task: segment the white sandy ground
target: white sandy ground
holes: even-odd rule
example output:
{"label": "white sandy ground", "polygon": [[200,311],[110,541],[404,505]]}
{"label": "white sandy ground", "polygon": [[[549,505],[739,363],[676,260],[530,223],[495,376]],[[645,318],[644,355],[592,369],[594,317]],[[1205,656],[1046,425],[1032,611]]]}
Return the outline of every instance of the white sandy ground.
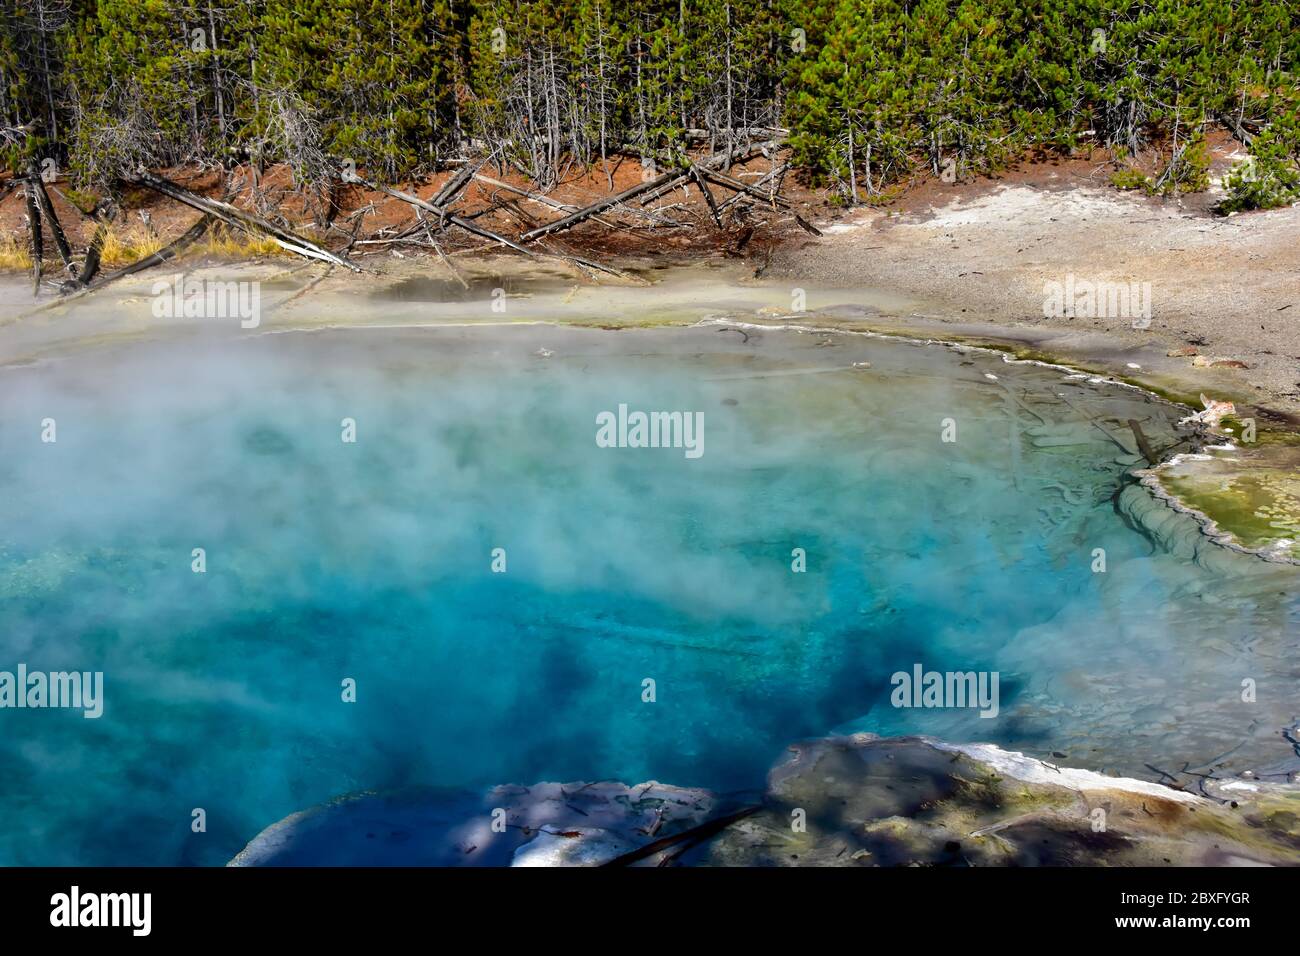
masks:
{"label": "white sandy ground", "polygon": [[[824,229],[825,235],[778,252],[767,274],[795,285],[826,287],[872,286],[922,298],[936,306],[931,314],[911,317],[917,326],[947,325],[955,332],[983,332],[1027,340],[1066,358],[1108,353],[1119,373],[1173,375],[1194,388],[1199,384],[1291,412],[1300,411],[1300,207],[1219,217],[1178,200],[1155,199],[1106,187],[1002,185],[979,195],[964,194],[921,211],[897,214],[875,209],[855,211]],[[1151,282],[1153,317],[1149,330],[1133,329],[1130,319],[1045,319],[1044,283],[1065,281],[1071,273],[1078,281]],[[1246,361],[1250,369],[1192,368],[1190,356],[1167,360],[1166,352],[1197,340],[1205,358]]]}
{"label": "white sandy ground", "polygon": [[1125,777],[1112,777],[1084,769],[1060,767],[1029,757],[1017,751],[1007,751],[989,743],[966,744],[954,744],[928,737],[922,737],[932,746],[941,751],[964,754],[987,765],[997,772],[1014,779],[1030,783],[1058,785],[1081,791],[1116,790],[1146,795],[1183,803],[1195,804],[1202,802],[1202,798],[1192,793],[1173,789],[1157,783]]}
{"label": "white sandy ground", "polygon": [[[20,364],[117,341],[175,336],[227,338],[331,327],[393,328],[444,325],[487,326],[532,323],[622,326],[690,323],[714,316],[759,312],[782,313],[791,309],[791,293],[784,283],[754,283],[744,265],[691,264],[659,272],[643,284],[595,283],[553,261],[531,262],[511,255],[458,259],[457,271],[476,286],[464,294],[437,259],[364,259],[377,274],[357,276],[341,270],[329,272],[321,264],[279,260],[240,264],[190,263],[160,267],[76,300],[61,301],[48,291],[33,300],[30,283],[19,275],[0,276],[0,366]],[[193,281],[249,281],[259,283],[260,313],[255,327],[243,328],[239,318],[157,317],[153,289],[180,274]],[[913,298],[862,287],[822,295],[809,291],[809,308],[848,300],[875,314],[909,315],[917,308]],[[505,287],[499,310],[493,308],[492,287]]]}

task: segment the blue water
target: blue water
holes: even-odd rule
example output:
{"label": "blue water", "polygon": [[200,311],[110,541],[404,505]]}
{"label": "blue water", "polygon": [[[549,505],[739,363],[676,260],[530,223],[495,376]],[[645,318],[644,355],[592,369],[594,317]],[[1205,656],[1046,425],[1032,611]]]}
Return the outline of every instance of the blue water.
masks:
{"label": "blue water", "polygon": [[[1208,758],[1246,741],[1236,760],[1268,755],[1265,731],[1295,705],[1291,693],[1244,712],[1235,692],[1243,675],[1294,688],[1295,582],[1243,562],[1226,575],[1154,547],[1115,507],[1128,458],[1099,428],[1084,423],[1082,444],[1036,447],[1025,429],[1106,414],[1137,418],[1162,442],[1178,412],[1138,394],[984,357],[889,342],[767,332],[748,342],[714,331],[453,330],[320,332],[107,347],[0,373],[0,667],[105,672],[104,717],[54,710],[0,710],[0,864],[222,864],[273,820],[344,792],[416,785],[463,787],[544,780],[647,779],[726,790],[756,787],[790,741],[834,731],[923,732],[1003,743],[1043,755],[1068,746],[1073,764],[1134,772],[1157,752]],[[889,675],[919,662],[940,670],[1000,670],[1001,715],[891,708]],[[622,403],[634,409],[703,411],[706,452],[694,461],[678,450],[597,448],[595,416]],[[40,442],[42,419],[57,420],[57,443]],[[340,441],[342,418],[356,419],[357,442]],[[807,572],[791,572],[792,548],[807,550]],[[207,573],[191,571],[192,548],[206,549]],[[1091,572],[1094,548],[1106,549],[1108,573]],[[957,442],[939,440],[945,417],[957,421]],[[191,832],[192,809],[206,810],[207,832]],[[506,549],[506,573],[492,573],[492,549]],[[342,700],[344,679],[356,680],[356,702]],[[642,701],[643,680],[655,680],[656,701]]]}

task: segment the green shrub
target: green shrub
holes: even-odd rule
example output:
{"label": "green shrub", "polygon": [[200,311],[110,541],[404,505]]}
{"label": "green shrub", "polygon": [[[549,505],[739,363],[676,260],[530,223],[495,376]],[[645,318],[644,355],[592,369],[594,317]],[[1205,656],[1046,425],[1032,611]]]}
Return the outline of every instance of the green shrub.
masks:
{"label": "green shrub", "polygon": [[1246,161],[1236,164],[1225,179],[1228,196],[1219,206],[1222,212],[1275,208],[1300,201],[1300,122],[1293,108],[1278,115],[1270,125],[1253,138],[1250,145],[1250,156]]}
{"label": "green shrub", "polygon": [[1151,182],[1148,176],[1135,168],[1129,167],[1113,173],[1110,178],[1111,185],[1121,190],[1148,189]]}
{"label": "green shrub", "polygon": [[1209,180],[1210,157],[1203,136],[1199,132],[1190,142],[1172,157],[1170,163],[1162,173],[1149,187],[1150,193],[1164,195],[1176,195],[1180,193],[1201,192],[1209,188]]}

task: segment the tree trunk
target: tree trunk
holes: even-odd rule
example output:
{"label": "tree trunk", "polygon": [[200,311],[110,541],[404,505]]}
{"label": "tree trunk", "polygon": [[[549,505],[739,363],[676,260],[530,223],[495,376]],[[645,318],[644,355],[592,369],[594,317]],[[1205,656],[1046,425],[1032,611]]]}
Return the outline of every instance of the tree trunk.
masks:
{"label": "tree trunk", "polygon": [[35,193],[35,188],[29,179],[24,185],[24,190],[31,237],[31,253],[33,272],[33,295],[38,295],[42,269],[42,262],[44,251],[41,219],[38,202]]}

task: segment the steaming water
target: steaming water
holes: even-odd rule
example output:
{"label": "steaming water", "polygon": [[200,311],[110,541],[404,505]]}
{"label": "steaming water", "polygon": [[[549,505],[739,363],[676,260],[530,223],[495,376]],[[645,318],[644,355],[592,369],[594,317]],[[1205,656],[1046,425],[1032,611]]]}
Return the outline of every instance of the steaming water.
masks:
{"label": "steaming water", "polygon": [[[316,332],[110,347],[0,373],[0,669],[104,671],[107,701],[100,720],[61,710],[0,710],[0,864],[221,864],[282,815],[352,790],[612,778],[730,789],[756,787],[790,741],[837,730],[932,733],[958,740],[990,740],[1077,765],[1151,776],[1143,762],[1250,767],[1286,756],[1275,731],[1295,715],[1297,590],[1294,574],[1239,557],[1206,563],[1156,548],[1115,506],[1131,456],[1107,436],[1135,417],[1159,447],[1171,442],[1176,411],[1139,394],[975,354],[847,336],[700,329],[626,332],[503,328]],[[892,708],[889,676],[912,667],[1001,672],[1001,714]],[[625,402],[633,409],[704,412],[704,456],[690,461],[680,449],[601,449],[595,444],[596,414]],[[1258,702],[1240,701],[1242,678],[1258,681]],[[57,443],[40,443],[43,418],[57,420]],[[356,419],[357,443],[341,442],[341,419]],[[207,573],[191,572],[192,548],[206,549]],[[506,549],[507,573],[491,573],[492,549]],[[807,573],[791,572],[792,548],[806,549]],[[192,809],[206,810],[207,833],[191,833]],[[941,442],[942,419],[956,421],[957,441]],[[341,701],[343,679],[357,681],[356,703]],[[1107,572],[1092,573],[1096,548],[1105,549]],[[644,679],[655,680],[656,702],[642,702]]]}

